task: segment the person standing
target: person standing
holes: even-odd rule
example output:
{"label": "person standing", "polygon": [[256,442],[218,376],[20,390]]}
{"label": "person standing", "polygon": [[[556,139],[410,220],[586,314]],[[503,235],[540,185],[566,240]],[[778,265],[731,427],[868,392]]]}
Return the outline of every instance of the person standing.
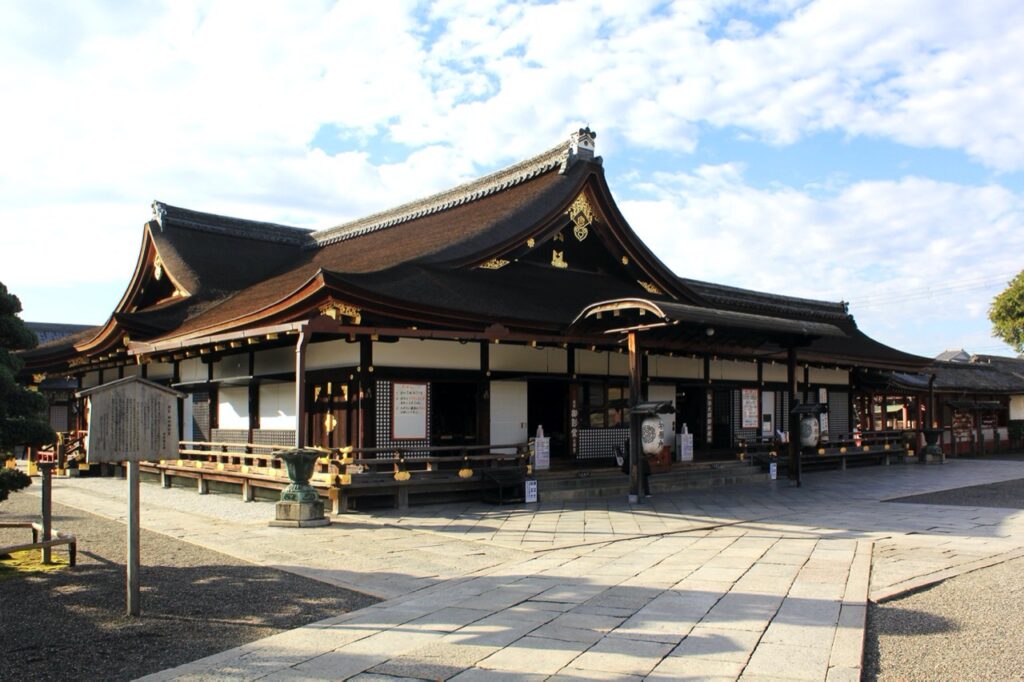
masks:
{"label": "person standing", "polygon": [[[650,464],[646,456],[640,452],[639,462],[640,466],[640,484],[642,493],[646,499],[651,497],[649,481],[650,473]],[[631,471],[629,455],[624,454],[624,448],[616,445],[614,449],[615,453],[616,462],[622,472],[629,477]],[[624,447],[628,450],[628,444]]]}

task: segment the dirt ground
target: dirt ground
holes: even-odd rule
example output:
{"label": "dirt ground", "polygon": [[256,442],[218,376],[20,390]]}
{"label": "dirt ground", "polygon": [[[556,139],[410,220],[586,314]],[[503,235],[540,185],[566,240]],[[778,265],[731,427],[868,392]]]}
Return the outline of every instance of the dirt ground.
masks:
{"label": "dirt ground", "polygon": [[[258,566],[161,535],[142,530],[141,617],[132,618],[125,616],[125,572],[126,530],[125,525],[54,503],[54,527],[78,537],[78,567],[31,574],[18,574],[0,579],[0,637],[5,655],[0,658],[0,680],[56,680],[79,679],[127,680],[175,666],[298,626],[370,605],[376,601],[373,597],[268,568]],[[0,505],[0,521],[38,520],[40,498],[17,492]],[[0,546],[30,541],[28,529],[0,529]],[[62,548],[54,554],[66,557]]]}

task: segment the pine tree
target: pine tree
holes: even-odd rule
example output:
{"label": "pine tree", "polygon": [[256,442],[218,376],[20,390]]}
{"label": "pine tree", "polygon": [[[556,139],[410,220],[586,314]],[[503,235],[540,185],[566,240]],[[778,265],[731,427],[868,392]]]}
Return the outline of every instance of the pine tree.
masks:
{"label": "pine tree", "polygon": [[[16,377],[24,364],[12,351],[34,348],[37,342],[34,334],[17,315],[21,312],[21,302],[0,282],[0,459],[5,460],[14,446],[23,445],[36,447],[53,442],[55,434],[48,424],[46,399],[40,394],[29,390],[17,382]],[[8,469],[0,469],[0,501],[6,499],[9,493],[27,486],[31,480],[19,471]]]}

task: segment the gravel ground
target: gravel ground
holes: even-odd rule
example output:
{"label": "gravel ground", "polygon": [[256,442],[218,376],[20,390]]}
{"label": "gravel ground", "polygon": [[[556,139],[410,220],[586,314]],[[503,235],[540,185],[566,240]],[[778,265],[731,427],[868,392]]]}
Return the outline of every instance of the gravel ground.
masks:
{"label": "gravel ground", "polygon": [[[288,629],[370,605],[376,598],[246,562],[151,532],[141,531],[141,618],[124,616],[126,532],[125,525],[54,503],[54,526],[78,538],[78,567],[0,580],[0,640],[5,655],[0,656],[0,680],[125,680],[172,667]],[[0,519],[7,521],[36,520],[40,498],[18,492],[0,505]],[[31,538],[28,530],[0,529],[0,545],[24,542]],[[61,548],[55,554],[66,556]]]}
{"label": "gravel ground", "polygon": [[[863,679],[871,680],[1024,680],[1024,598],[1024,558],[1008,562],[959,576],[929,588],[886,603],[870,605],[865,643]],[[974,486],[902,498],[897,502],[1024,509],[1024,478],[992,484]]]}
{"label": "gravel ground", "polygon": [[888,501],[893,502],[961,506],[1024,509],[1024,479],[1017,479],[1002,482],[954,489],[905,497]]}
{"label": "gravel ground", "polygon": [[1024,680],[1024,559],[1017,559],[948,580],[929,589],[895,600],[870,607],[865,643],[863,680]]}

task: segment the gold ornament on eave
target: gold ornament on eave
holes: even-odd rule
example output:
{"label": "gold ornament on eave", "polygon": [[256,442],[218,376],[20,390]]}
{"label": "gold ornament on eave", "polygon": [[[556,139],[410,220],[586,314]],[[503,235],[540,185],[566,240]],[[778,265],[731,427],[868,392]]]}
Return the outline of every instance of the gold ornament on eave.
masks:
{"label": "gold ornament on eave", "polygon": [[585,195],[582,192],[574,201],[566,213],[574,225],[573,232],[578,241],[583,241],[589,234],[589,226],[594,222],[594,213]]}

